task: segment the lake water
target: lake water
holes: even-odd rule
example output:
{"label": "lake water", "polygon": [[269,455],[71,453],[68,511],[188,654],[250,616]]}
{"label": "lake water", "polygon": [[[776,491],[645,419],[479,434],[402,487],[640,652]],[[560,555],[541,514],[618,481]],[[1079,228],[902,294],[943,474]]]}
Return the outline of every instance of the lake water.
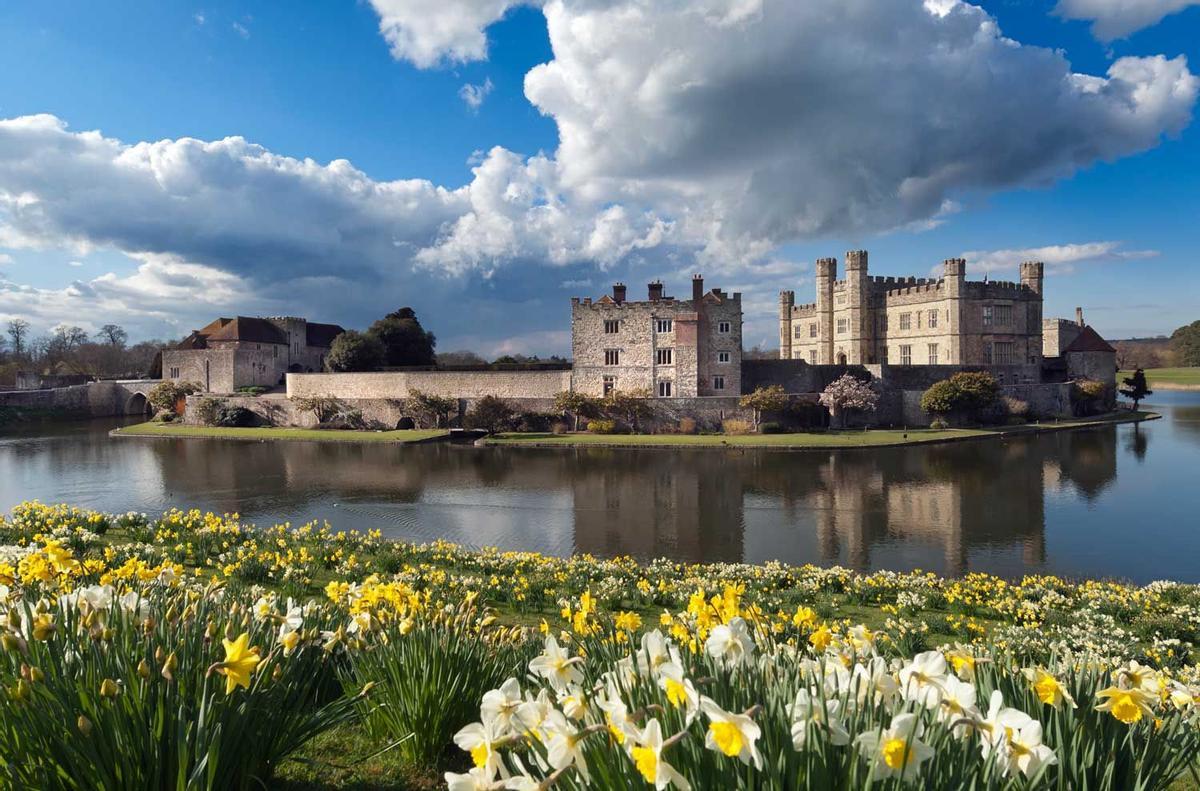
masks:
{"label": "lake water", "polygon": [[1200,582],[1200,392],[1154,395],[1151,408],[1164,414],[1160,421],[1014,439],[895,449],[792,453],[774,451],[485,448],[443,445],[405,446],[109,438],[113,423],[95,421],[0,437],[0,509],[29,498],[106,510],[156,513],[174,507],[236,512],[258,525],[328,519],[336,528],[379,528],[389,537],[422,542],[440,538],[467,545],[490,545],[562,555],[578,552],[687,560],[839,564],[862,570],[921,568],[949,575],[981,570],[1012,577],[1031,572],[1117,577],[1142,582],[1163,578]]}

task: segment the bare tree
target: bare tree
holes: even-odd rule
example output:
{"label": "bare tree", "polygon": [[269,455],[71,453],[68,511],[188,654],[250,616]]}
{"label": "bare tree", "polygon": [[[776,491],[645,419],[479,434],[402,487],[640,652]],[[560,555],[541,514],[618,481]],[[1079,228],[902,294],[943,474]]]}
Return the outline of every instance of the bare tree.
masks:
{"label": "bare tree", "polygon": [[17,318],[9,321],[6,329],[12,348],[12,352],[15,357],[22,357],[27,353],[26,343],[30,329],[30,324],[23,319]]}
{"label": "bare tree", "polygon": [[100,328],[95,337],[100,341],[116,348],[123,348],[128,340],[128,334],[121,326],[114,324],[105,324]]}

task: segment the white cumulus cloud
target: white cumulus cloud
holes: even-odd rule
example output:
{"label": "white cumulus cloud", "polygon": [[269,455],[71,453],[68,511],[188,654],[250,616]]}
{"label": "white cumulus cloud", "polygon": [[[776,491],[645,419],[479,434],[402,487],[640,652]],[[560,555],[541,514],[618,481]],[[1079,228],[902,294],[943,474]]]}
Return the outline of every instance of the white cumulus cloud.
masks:
{"label": "white cumulus cloud", "polygon": [[490,78],[486,78],[482,84],[465,83],[459,90],[459,96],[472,112],[477,112],[482,105],[486,98],[492,91],[494,87]]}
{"label": "white cumulus cloud", "polygon": [[487,55],[486,28],[503,17],[511,7],[536,4],[507,0],[369,0],[380,19],[380,31],[387,41],[395,58],[408,61],[420,68],[428,68],[447,63],[462,63],[485,59]]}
{"label": "white cumulus cloud", "polygon": [[1128,36],[1140,30],[1157,24],[1164,18],[1190,7],[1200,5],[1200,0],[1059,0],[1053,13],[1066,19],[1091,21],[1093,34],[1102,41],[1110,41]]}
{"label": "white cumulus cloud", "polygon": [[1124,250],[1120,241],[1094,241],[1083,243],[1071,243],[1027,248],[984,251],[966,251],[959,256],[967,260],[969,271],[973,274],[1016,271],[1020,263],[1026,261],[1040,261],[1045,263],[1048,272],[1069,273],[1079,264],[1094,262],[1139,260],[1159,256],[1158,250]]}

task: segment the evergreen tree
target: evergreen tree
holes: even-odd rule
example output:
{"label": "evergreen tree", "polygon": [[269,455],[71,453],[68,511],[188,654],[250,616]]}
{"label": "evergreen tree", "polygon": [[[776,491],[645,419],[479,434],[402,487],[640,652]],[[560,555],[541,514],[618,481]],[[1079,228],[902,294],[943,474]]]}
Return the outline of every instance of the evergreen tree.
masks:
{"label": "evergreen tree", "polygon": [[1139,367],[1132,375],[1123,379],[1123,383],[1127,386],[1119,391],[1121,394],[1133,401],[1133,409],[1136,411],[1141,400],[1154,393],[1148,387],[1146,377],[1143,369]]}
{"label": "evergreen tree", "polygon": [[382,343],[384,350],[384,365],[396,367],[405,366],[431,366],[435,364],[435,336],[423,328],[412,309],[404,307],[373,323],[366,333],[376,338]]}

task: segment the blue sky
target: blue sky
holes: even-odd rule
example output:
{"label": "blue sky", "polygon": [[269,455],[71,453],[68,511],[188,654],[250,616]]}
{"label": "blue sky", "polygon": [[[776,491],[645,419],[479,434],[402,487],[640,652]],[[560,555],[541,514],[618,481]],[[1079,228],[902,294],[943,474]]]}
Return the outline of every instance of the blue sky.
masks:
{"label": "blue sky", "polygon": [[977,277],[1011,278],[1025,254],[1048,259],[1047,314],[1069,315],[1077,304],[1107,337],[1165,333],[1200,316],[1200,292],[1193,275],[1200,234],[1200,134],[1192,123],[1200,49],[1200,8],[1166,0],[1124,3],[1101,0],[957,3],[953,0],[784,3],[738,0],[515,3],[447,0],[431,16],[414,0],[309,3],[16,2],[0,6],[0,149],[0,321],[21,315],[44,331],[59,323],[124,323],[136,338],[180,335],[219,313],[291,313],[360,327],[399,304],[412,304],[446,349],[562,353],[567,347],[568,296],[600,294],[619,278],[636,293],[656,276],[681,293],[691,271],[705,271],[711,284],[747,292],[748,342],[775,345],[773,305],[781,287],[811,294],[811,260],[863,246],[876,273],[928,275],[943,258],[967,254]]}

